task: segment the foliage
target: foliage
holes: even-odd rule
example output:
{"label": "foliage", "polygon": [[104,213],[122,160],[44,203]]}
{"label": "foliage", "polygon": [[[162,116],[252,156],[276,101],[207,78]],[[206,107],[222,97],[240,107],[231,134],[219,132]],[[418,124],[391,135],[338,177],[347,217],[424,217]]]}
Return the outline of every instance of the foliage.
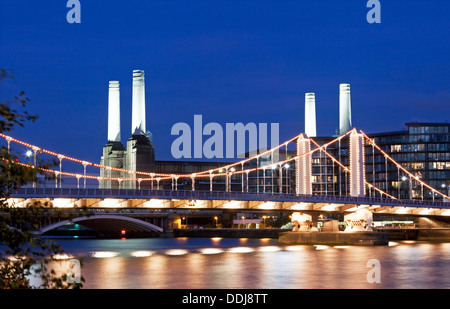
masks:
{"label": "foliage", "polygon": [[[18,189],[27,183],[36,181],[41,168],[48,168],[55,163],[37,162],[36,167],[31,167],[27,164],[21,164],[19,157],[13,154],[8,148],[3,146],[0,150],[0,288],[5,289],[32,288],[36,287],[43,288],[80,288],[82,284],[73,282],[65,275],[58,275],[54,269],[49,267],[53,263],[62,263],[55,258],[64,251],[62,247],[53,241],[43,239],[32,232],[39,228],[40,219],[51,210],[52,205],[47,203],[43,204],[37,202],[29,203],[23,207],[15,207],[9,200],[11,192]],[[23,126],[28,121],[36,122],[37,115],[27,113],[24,109],[29,100],[23,91],[12,100],[0,102],[0,133],[8,132],[17,126]],[[6,70],[0,68],[0,83],[5,79],[14,80],[13,76]],[[40,283],[35,285],[33,279]],[[81,277],[81,282],[85,281]]]}

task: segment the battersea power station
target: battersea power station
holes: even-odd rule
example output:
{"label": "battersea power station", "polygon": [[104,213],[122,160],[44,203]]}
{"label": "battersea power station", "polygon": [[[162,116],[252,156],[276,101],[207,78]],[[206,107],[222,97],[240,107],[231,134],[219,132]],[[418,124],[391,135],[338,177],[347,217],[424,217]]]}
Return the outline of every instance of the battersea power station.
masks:
{"label": "battersea power station", "polygon": [[[103,152],[100,164],[105,166],[133,171],[161,173],[165,174],[176,173],[192,173],[222,166],[224,163],[216,162],[193,162],[171,161],[155,161],[155,153],[154,148],[146,128],[145,80],[145,74],[143,70],[133,70],[132,97],[132,120],[131,137],[126,141],[126,148],[121,139],[120,100],[120,85],[119,81],[109,81],[108,106],[108,140],[106,144],[103,148]],[[129,189],[170,188],[172,185],[171,181],[160,182],[156,177],[154,182],[147,181],[123,181],[120,185],[117,181],[105,180],[100,180],[100,188],[120,188]],[[100,173],[100,177],[107,178],[121,178],[125,179],[130,176],[123,172],[117,171],[113,169],[101,169]],[[186,184],[178,184],[178,189],[183,189]],[[202,189],[202,184],[199,183],[199,189]],[[159,182],[153,186],[154,183]]]}
{"label": "battersea power station", "polygon": [[[121,138],[120,103],[120,82],[116,81],[109,81],[108,110],[108,140],[103,149],[100,164],[112,168],[100,169],[100,188],[146,189],[157,189],[198,190],[208,190],[221,191],[244,191],[253,192],[280,193],[302,193],[295,166],[302,160],[294,160],[282,166],[274,164],[297,156],[301,147],[301,138],[293,141],[294,150],[280,148],[275,159],[271,153],[246,163],[245,168],[267,167],[243,176],[237,174],[226,177],[179,179],[174,188],[174,180],[144,179],[122,182],[107,180],[113,178],[131,179],[131,173],[135,171],[159,174],[192,174],[226,167],[229,163],[210,160],[201,162],[176,160],[170,161],[155,161],[155,150],[146,128],[145,75],[143,70],[134,70],[132,85],[132,119],[131,136],[124,145]],[[436,193],[420,184],[419,179],[444,194],[450,194],[450,123],[431,123],[409,122],[403,131],[368,134],[367,136],[375,142],[386,155],[375,153],[372,144],[363,141],[365,181],[393,196],[403,199],[433,200],[439,197]],[[312,188],[307,192],[324,195],[352,195],[347,174],[330,158],[318,151],[311,154],[310,170]],[[352,130],[350,84],[339,84],[339,128],[334,136],[321,137],[316,135],[315,93],[310,92],[305,94],[304,103],[304,132],[307,137],[312,137],[318,145],[325,145],[338,136]],[[349,166],[351,160],[350,137],[348,136],[337,143],[327,146],[326,151],[345,166]],[[402,166],[416,176],[404,175],[398,166],[387,160],[386,154]],[[114,168],[130,171],[129,173],[114,170]],[[373,194],[366,188],[366,196]],[[247,152],[244,157],[251,157]]]}

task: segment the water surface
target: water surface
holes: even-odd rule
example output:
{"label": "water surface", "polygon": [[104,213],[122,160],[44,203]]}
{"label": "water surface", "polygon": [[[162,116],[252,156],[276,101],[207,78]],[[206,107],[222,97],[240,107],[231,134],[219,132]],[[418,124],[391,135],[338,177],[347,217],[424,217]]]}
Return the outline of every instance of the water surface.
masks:
{"label": "water surface", "polygon": [[[146,239],[90,239],[56,240],[68,255],[82,259],[81,275],[85,278],[84,288],[103,289],[113,288],[126,289],[241,289],[247,288],[260,289],[383,288],[450,288],[450,243],[398,242],[391,242],[389,246],[310,246],[306,245],[290,246],[279,245],[277,239],[184,238],[150,238]],[[367,264],[372,258],[380,262],[380,283],[368,283],[367,273],[373,269],[373,265]]]}

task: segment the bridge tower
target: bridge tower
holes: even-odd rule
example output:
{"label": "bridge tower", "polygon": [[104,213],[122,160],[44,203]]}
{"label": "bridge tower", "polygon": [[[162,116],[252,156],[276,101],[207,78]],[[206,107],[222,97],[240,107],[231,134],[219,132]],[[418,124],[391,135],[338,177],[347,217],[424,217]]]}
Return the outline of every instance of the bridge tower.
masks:
{"label": "bridge tower", "polygon": [[311,154],[303,155],[311,150],[310,140],[305,134],[301,134],[297,141],[297,155],[300,156],[296,158],[296,194],[312,194],[312,163]]}
{"label": "bridge tower", "polygon": [[350,167],[350,196],[361,197],[365,196],[365,185],[364,152],[364,139],[363,134],[357,133],[355,128],[350,135],[350,151],[349,155]]}

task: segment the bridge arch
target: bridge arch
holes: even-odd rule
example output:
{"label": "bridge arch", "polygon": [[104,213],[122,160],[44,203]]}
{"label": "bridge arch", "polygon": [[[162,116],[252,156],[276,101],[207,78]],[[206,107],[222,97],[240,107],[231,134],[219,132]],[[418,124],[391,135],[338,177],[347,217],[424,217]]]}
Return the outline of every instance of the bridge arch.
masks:
{"label": "bridge arch", "polygon": [[124,230],[128,231],[141,232],[163,232],[163,228],[145,221],[138,219],[126,216],[116,215],[93,215],[91,216],[86,216],[74,218],[70,220],[65,220],[52,224],[43,227],[39,230],[39,234],[43,234],[49,231],[68,224],[73,223],[79,223],[79,224],[97,231],[102,231],[111,232]]}

